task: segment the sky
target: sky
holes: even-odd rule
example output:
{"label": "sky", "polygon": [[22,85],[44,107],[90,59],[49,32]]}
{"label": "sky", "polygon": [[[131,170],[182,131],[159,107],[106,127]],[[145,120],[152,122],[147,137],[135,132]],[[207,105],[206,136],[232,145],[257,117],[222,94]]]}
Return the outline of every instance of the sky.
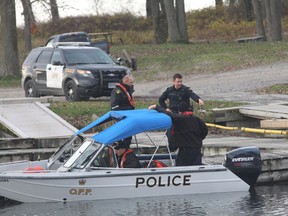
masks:
{"label": "sky", "polygon": [[[100,15],[104,13],[107,14],[113,14],[119,12],[130,11],[137,15],[141,15],[146,16],[146,11],[145,6],[146,0],[101,0],[97,1],[93,0],[57,0],[59,11],[60,17],[72,16],[85,15],[89,16],[90,15],[96,15],[97,13]],[[215,5],[215,0],[185,0],[185,10],[187,11],[196,10]],[[49,15],[47,13],[43,8],[39,6],[33,5],[33,10],[36,16],[36,20],[41,22],[45,21],[49,19]],[[16,17],[17,25],[19,26],[23,25],[24,21],[23,15],[21,15],[22,11],[23,11],[22,6],[20,0],[16,0]],[[97,8],[94,2],[100,2]]]}

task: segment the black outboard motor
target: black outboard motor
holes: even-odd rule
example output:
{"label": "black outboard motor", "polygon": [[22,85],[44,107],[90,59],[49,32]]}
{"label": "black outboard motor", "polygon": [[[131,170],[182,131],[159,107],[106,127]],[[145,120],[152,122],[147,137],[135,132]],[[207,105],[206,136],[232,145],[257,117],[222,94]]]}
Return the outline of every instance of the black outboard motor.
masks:
{"label": "black outboard motor", "polygon": [[252,187],[253,186],[254,186],[260,174],[261,170],[262,163],[260,153],[260,151],[258,147],[242,147],[244,148],[239,148],[228,152],[226,155],[224,166],[226,167],[244,181]]}

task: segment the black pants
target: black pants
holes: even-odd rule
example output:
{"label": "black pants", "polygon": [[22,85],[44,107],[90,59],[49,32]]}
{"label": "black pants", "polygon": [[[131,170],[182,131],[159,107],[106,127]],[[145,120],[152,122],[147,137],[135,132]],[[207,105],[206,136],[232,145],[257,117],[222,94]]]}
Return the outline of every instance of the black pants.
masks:
{"label": "black pants", "polygon": [[176,151],[177,149],[175,142],[172,135],[172,128],[169,128],[166,132],[166,134],[168,141],[169,150],[172,152]]}
{"label": "black pants", "polygon": [[179,148],[179,150],[178,154],[176,158],[176,166],[183,166],[198,165],[202,165],[202,159],[201,148]]}

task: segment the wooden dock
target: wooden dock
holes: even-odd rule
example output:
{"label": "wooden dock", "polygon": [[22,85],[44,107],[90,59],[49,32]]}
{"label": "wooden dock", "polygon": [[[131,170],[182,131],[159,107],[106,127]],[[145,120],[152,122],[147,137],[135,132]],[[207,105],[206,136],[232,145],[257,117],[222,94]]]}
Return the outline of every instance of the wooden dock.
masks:
{"label": "wooden dock", "polygon": [[46,102],[43,103],[44,99],[35,98],[37,99],[23,98],[25,99],[3,100],[0,101],[0,123],[7,127],[11,131],[15,134],[20,138],[37,138],[54,137],[58,137],[69,136],[75,133],[78,129],[73,126],[60,117],[44,105],[48,103],[48,98],[46,98]]}
{"label": "wooden dock", "polygon": [[252,106],[248,106],[236,107],[220,109],[214,109],[212,110],[214,118],[214,122],[217,123],[228,126],[254,127],[255,128],[279,129],[288,129],[288,103],[280,103],[278,104],[258,105]]}

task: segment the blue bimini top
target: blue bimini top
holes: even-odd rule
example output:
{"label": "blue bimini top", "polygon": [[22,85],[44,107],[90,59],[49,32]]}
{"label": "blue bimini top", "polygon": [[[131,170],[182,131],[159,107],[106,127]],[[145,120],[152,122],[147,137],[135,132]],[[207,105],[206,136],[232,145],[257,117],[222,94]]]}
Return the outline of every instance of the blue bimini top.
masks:
{"label": "blue bimini top", "polygon": [[160,113],[154,110],[142,109],[137,110],[129,110],[115,111],[111,111],[105,114],[93,122],[76,132],[74,135],[79,135],[92,128],[107,122],[114,120],[115,124],[92,136],[93,139],[98,142],[103,144],[110,145],[115,142],[139,133],[147,131],[160,130],[166,130],[170,128],[172,124],[171,118],[167,114]]}

